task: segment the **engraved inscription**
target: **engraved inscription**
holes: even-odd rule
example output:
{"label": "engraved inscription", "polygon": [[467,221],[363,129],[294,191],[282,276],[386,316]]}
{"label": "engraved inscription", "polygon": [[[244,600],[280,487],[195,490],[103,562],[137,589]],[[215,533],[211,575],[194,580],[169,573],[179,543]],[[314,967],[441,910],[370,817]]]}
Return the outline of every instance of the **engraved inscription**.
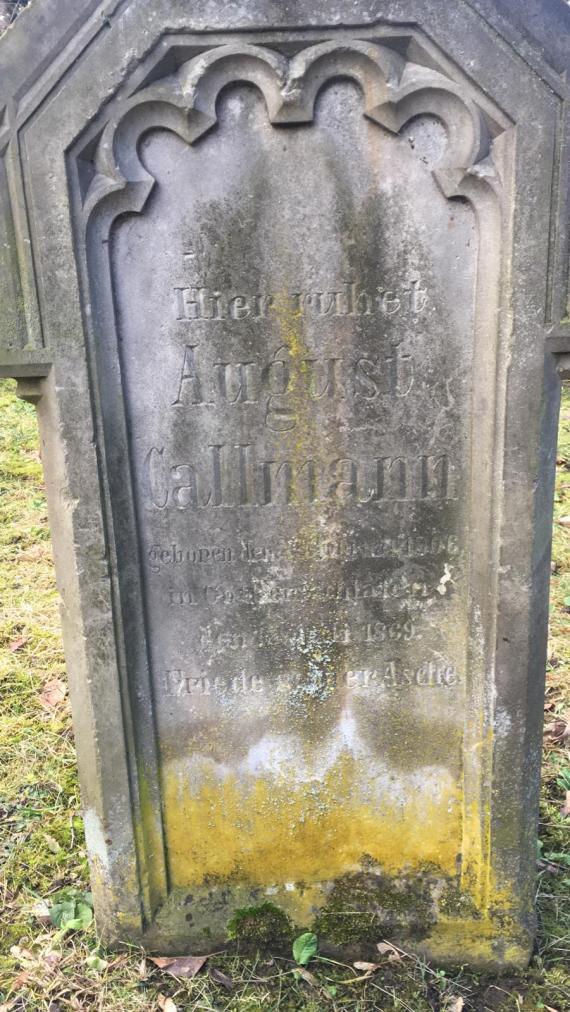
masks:
{"label": "engraved inscription", "polygon": [[148,510],[226,508],[253,506],[287,505],[331,500],[360,506],[378,504],[388,501],[446,500],[455,498],[454,468],[446,454],[420,454],[415,457],[376,456],[368,459],[338,458],[327,461],[309,458],[301,461],[283,458],[257,460],[252,443],[208,445],[206,462],[176,460],[168,457],[165,447],[152,446],[146,455],[144,463],[145,506]]}
{"label": "engraved inscription", "polygon": [[[260,675],[250,675],[243,671],[232,678],[219,674],[214,676],[190,674],[181,669],[169,669],[164,672],[164,684],[166,695],[178,698],[186,696],[196,697],[232,695],[236,696],[253,695],[271,692],[277,695],[294,691],[303,685],[304,675],[299,673],[281,675],[273,682]],[[425,661],[415,668],[404,667],[397,660],[389,660],[382,667],[375,669],[349,670],[337,676],[329,676],[328,684],[331,689],[345,688],[356,690],[421,688],[428,689],[451,689],[459,684],[458,674],[451,665],[438,665],[431,661]]]}
{"label": "engraved inscription", "polygon": [[266,427],[276,432],[294,429],[297,423],[296,410],[298,397],[317,402],[324,400],[330,403],[343,400],[372,402],[379,398],[405,398],[411,393],[414,383],[414,361],[411,355],[402,351],[398,344],[392,344],[382,355],[371,357],[361,356],[350,359],[339,357],[305,357],[295,363],[287,346],[281,345],[267,361],[213,361],[209,368],[200,362],[200,347],[196,344],[187,344],[183,350],[173,406],[188,409],[204,408],[211,410],[222,404],[241,407],[261,404]]}
{"label": "engraved inscription", "polygon": [[239,604],[261,607],[289,602],[295,600],[319,604],[340,602],[350,604],[366,601],[406,600],[409,606],[415,601],[429,598],[438,591],[439,584],[431,588],[426,581],[410,581],[404,576],[397,576],[389,579],[377,579],[355,578],[351,580],[338,580],[324,585],[318,581],[293,584],[268,580],[257,580],[249,584],[226,584],[220,583],[180,588],[168,587],[168,601],[171,606],[183,607],[204,604],[213,607],[217,605]]}
{"label": "engraved inscription", "polygon": [[362,559],[381,559],[393,557],[416,558],[439,555],[456,556],[459,550],[457,537],[453,535],[406,533],[402,532],[389,536],[380,536],[372,543],[356,543],[346,539],[324,540],[308,548],[295,539],[270,545],[248,540],[233,544],[213,544],[189,547],[175,543],[170,545],[152,544],[147,553],[149,568],[158,574],[163,567],[218,565],[227,565],[233,563],[245,563],[253,565],[297,558],[303,561],[312,556],[315,561],[338,560],[347,562]]}
{"label": "engraved inscription", "polygon": [[243,293],[231,292],[199,283],[189,286],[174,286],[175,319],[191,322],[198,321],[207,322],[241,320],[264,320],[277,313],[287,311],[301,318],[306,317],[313,319],[337,317],[392,316],[404,310],[417,314],[424,312],[428,302],[427,290],[419,275],[411,275],[398,291],[378,285],[369,289],[354,281],[344,281],[329,290],[309,290]]}

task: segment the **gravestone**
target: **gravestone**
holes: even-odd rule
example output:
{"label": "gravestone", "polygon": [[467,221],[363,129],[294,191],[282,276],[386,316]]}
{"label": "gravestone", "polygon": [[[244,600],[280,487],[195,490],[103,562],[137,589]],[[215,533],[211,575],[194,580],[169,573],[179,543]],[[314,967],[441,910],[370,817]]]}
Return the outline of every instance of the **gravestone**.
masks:
{"label": "gravestone", "polygon": [[325,946],[365,945],[387,937],[436,960],[494,967],[524,965],[532,949],[534,865],[558,387],[570,350],[567,314],[568,10],[559,2],[525,4],[526,19],[513,0],[460,3],[405,0],[180,4],[171,0],[36,0],[0,42],[1,370],[38,409],[96,910],[104,938],[171,952],[210,951],[231,936],[282,944],[293,930],[313,928]]}

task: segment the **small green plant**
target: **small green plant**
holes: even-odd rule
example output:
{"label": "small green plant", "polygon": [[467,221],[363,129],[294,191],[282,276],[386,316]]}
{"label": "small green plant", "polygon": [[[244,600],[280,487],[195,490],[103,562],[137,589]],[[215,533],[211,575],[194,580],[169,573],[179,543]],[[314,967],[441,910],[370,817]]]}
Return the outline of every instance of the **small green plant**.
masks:
{"label": "small green plant", "polygon": [[91,893],[70,889],[60,894],[58,901],[50,908],[50,917],[53,924],[58,930],[58,934],[62,938],[72,931],[85,931],[90,927],[93,920],[93,903]]}
{"label": "small green plant", "polygon": [[316,956],[318,945],[317,936],[311,932],[307,932],[300,935],[294,940],[292,950],[294,959],[298,966],[306,967],[310,961]]}
{"label": "small green plant", "polygon": [[556,783],[558,787],[565,791],[570,791],[570,767],[566,767],[561,769],[560,769],[558,777],[556,779]]}

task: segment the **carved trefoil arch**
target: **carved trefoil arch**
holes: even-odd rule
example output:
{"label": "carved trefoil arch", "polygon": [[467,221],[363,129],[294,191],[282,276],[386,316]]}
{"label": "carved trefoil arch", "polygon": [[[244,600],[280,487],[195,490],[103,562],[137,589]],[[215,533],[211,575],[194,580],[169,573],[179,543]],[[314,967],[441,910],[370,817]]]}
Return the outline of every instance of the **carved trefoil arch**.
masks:
{"label": "carved trefoil arch", "polygon": [[[144,593],[140,583],[136,508],[129,475],[127,427],[119,372],[103,381],[104,360],[118,361],[116,323],[109,246],[114,223],[123,215],[143,213],[156,183],[138,155],[142,139],[153,130],[168,130],[193,146],[217,126],[217,98],[228,85],[253,84],[263,96],[269,121],[277,129],[311,124],[319,91],[333,81],[348,78],[362,91],[363,114],[381,129],[397,135],[411,120],[429,114],[445,126],[447,141],[434,176],[445,198],[468,200],[475,214],[478,241],[474,309],[474,345],[471,410],[473,433],[469,498],[474,518],[467,562],[469,591],[465,613],[472,629],[463,748],[464,793],[462,878],[483,914],[488,905],[490,831],[489,812],[493,742],[487,735],[493,719],[496,593],[501,456],[509,319],[500,292],[508,290],[509,178],[514,130],[500,109],[492,116],[488,100],[480,104],[464,80],[456,81],[440,71],[411,60],[387,45],[359,37],[310,44],[289,58],[267,45],[235,42],[217,45],[182,63],[176,71],[118,100],[86,145],[81,137],[69,152],[78,250],[86,249],[86,260],[79,265],[90,310],[85,320],[99,427],[100,467],[109,475],[106,510],[118,616],[122,597],[127,596],[141,620],[122,629],[123,656],[119,658],[132,755],[132,799],[138,827],[139,863],[147,924],[168,895],[169,883],[161,817],[161,786],[152,706],[152,681],[144,618]],[[483,713],[482,725],[474,726],[470,716]],[[142,800],[141,770],[144,774],[146,799]],[[137,670],[137,687],[130,684],[132,671]],[[116,556],[132,561],[118,566]]]}

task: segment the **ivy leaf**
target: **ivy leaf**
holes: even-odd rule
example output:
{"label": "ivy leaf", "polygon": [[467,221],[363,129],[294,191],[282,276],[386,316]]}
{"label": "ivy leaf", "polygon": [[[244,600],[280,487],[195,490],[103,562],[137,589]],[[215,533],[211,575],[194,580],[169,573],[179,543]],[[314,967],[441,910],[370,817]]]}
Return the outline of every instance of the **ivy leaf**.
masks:
{"label": "ivy leaf", "polygon": [[298,966],[305,967],[316,954],[318,945],[317,936],[311,932],[306,932],[296,938],[293,944],[293,957]]}

